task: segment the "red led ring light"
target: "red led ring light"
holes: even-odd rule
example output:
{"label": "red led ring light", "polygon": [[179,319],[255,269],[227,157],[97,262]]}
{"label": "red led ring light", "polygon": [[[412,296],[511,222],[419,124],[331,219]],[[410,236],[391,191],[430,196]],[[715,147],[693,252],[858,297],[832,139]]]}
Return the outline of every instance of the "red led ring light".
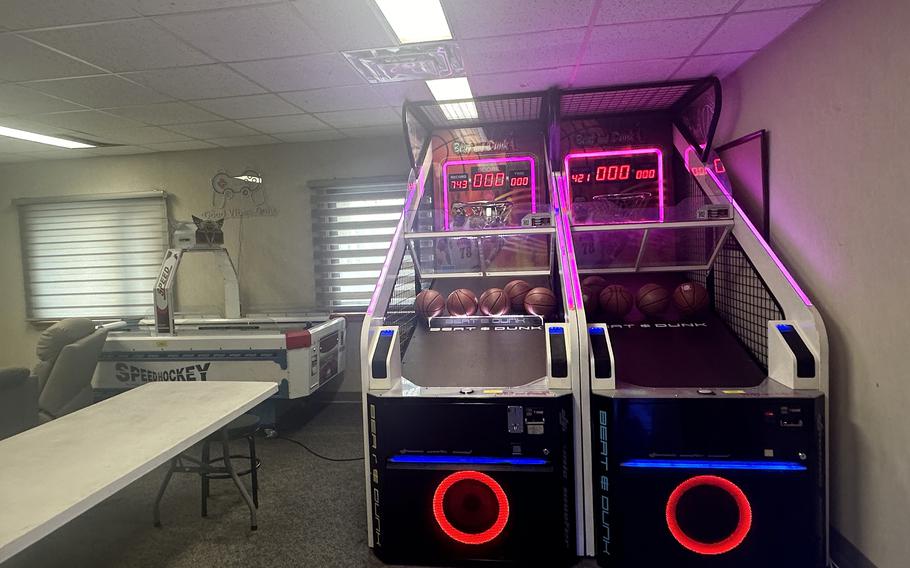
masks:
{"label": "red led ring light", "polygon": [[[493,478],[481,472],[470,470],[456,472],[446,477],[435,490],[433,501],[433,514],[438,524],[445,534],[454,540],[464,544],[473,545],[479,545],[489,542],[494,539],[502,532],[506,525],[509,517],[509,502],[503,489]],[[446,493],[453,485],[464,480],[474,480],[488,487],[496,497],[498,505],[498,515],[491,527],[481,533],[468,533],[455,528],[445,515],[443,504]]]}
{"label": "red led ring light", "polygon": [[[734,549],[743,542],[751,528],[752,520],[752,513],[750,504],[744,492],[734,483],[724,478],[711,475],[703,475],[690,478],[682,483],[671,493],[666,506],[666,519],[669,530],[675,539],[684,547],[691,551],[705,555],[715,555],[724,554]],[[682,496],[691,489],[700,486],[711,486],[724,490],[733,498],[737,505],[739,516],[736,528],[729,536],[717,542],[711,543],[704,543],[691,538],[683,531],[678,522],[676,509]]]}

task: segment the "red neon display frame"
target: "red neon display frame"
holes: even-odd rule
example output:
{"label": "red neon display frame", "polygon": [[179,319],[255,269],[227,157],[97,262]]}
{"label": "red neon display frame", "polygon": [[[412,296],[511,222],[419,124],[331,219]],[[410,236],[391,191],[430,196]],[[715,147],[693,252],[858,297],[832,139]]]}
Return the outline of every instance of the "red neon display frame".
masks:
{"label": "red neon display frame", "polygon": [[[740,545],[745,539],[751,529],[752,521],[752,510],[748,499],[743,491],[734,483],[722,477],[711,475],[700,475],[688,479],[677,486],[671,494],[667,502],[666,511],[666,519],[668,527],[673,537],[684,547],[693,552],[704,555],[718,555],[728,553]],[[718,488],[728,493],[736,502],[739,514],[737,526],[731,534],[718,542],[706,543],[693,539],[686,534],[679,524],[676,511],[679,501],[685,493],[698,486],[710,486]]]}
{"label": "red neon display frame", "polygon": [[450,225],[448,167],[453,166],[481,165],[488,164],[507,163],[522,162],[529,162],[530,191],[531,209],[532,213],[537,211],[537,203],[536,196],[537,192],[536,161],[535,157],[531,155],[524,155],[522,156],[516,156],[447,161],[443,165],[443,194],[444,216],[444,229],[449,231]]}
{"label": "red neon display frame", "polygon": [[[655,154],[657,158],[658,207],[659,215],[656,221],[663,222],[665,217],[664,195],[665,191],[664,180],[663,154],[659,147],[649,147],[648,148],[572,153],[566,155],[564,161],[565,176],[567,181],[568,188],[567,192],[570,199],[568,206],[571,206],[571,166],[570,162],[573,160],[605,157],[628,156],[647,154]],[[616,222],[617,224],[624,223],[639,223],[647,221],[636,220]]]}
{"label": "red neon display frame", "polygon": [[[508,499],[504,491],[497,481],[488,475],[474,470],[462,470],[447,476],[437,487],[434,493],[432,505],[433,514],[438,524],[445,534],[454,540],[463,544],[472,545],[478,545],[487,543],[499,536],[504,529],[509,519],[510,510]],[[491,527],[480,533],[468,533],[460,530],[453,526],[446,516],[443,505],[445,496],[448,490],[457,483],[465,480],[474,480],[488,487],[496,497],[499,510],[496,519]]]}

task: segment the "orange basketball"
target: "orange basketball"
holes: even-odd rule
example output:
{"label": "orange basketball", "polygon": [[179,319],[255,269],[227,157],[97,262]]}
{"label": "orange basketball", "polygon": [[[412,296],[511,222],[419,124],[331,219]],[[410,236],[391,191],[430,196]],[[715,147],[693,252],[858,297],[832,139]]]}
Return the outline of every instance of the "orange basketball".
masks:
{"label": "orange basketball", "polygon": [[508,313],[510,306],[510,301],[504,290],[497,288],[492,288],[483,292],[479,299],[479,308],[481,312],[486,315],[498,316]]}
{"label": "orange basketball", "polygon": [[664,312],[667,308],[670,302],[670,293],[662,286],[653,283],[649,283],[640,288],[636,296],[636,305],[641,313],[647,316],[656,316]]}
{"label": "orange basketball", "polygon": [[551,289],[544,287],[538,287],[530,290],[526,295],[524,301],[524,308],[527,313],[544,317],[552,315],[556,310],[556,297]]}
{"label": "orange basketball", "polygon": [[599,295],[602,289],[590,287],[586,285],[581,286],[583,306],[586,314],[589,317],[593,316],[597,311],[599,307]]}
{"label": "orange basketball", "polygon": [[593,275],[585,278],[581,281],[582,288],[587,287],[597,292],[595,295],[599,295],[600,291],[608,286],[608,281],[601,276],[597,275]]}
{"label": "orange basketball", "polygon": [[446,301],[446,307],[450,315],[455,316],[469,316],[473,315],[477,312],[478,302],[476,295],[470,290],[462,288],[453,291],[448,297]]}
{"label": "orange basketball", "polygon": [[601,291],[599,297],[599,302],[602,309],[608,317],[619,319],[624,317],[631,311],[633,304],[633,300],[631,295],[624,286],[615,284],[608,286]]}
{"label": "orange basketball", "polygon": [[420,292],[417,296],[415,302],[415,310],[418,315],[425,317],[432,317],[440,315],[445,310],[445,301],[439,291],[428,289]]}
{"label": "orange basketball", "polygon": [[524,308],[524,302],[526,294],[531,290],[531,286],[526,281],[518,279],[508,282],[503,288],[510,301],[510,307],[513,312],[520,313]]}
{"label": "orange basketball", "polygon": [[709,298],[708,291],[701,284],[694,282],[685,282],[677,287],[672,295],[673,302],[682,314],[688,316],[696,314],[707,308],[709,304]]}

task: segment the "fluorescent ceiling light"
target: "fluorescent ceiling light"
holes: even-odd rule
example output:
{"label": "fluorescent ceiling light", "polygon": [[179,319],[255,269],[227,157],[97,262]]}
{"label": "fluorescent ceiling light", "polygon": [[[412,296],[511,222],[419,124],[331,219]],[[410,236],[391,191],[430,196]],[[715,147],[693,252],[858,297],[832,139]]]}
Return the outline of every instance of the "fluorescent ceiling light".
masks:
{"label": "fluorescent ceiling light", "polygon": [[39,134],[21,130],[0,126],[0,136],[9,137],[44,144],[71,149],[92,148],[96,146],[80,142],[49,136]]}
{"label": "fluorescent ceiling light", "polygon": [[426,84],[436,100],[440,102],[452,100],[461,101],[456,103],[440,104],[440,108],[448,120],[466,120],[478,118],[478,113],[469,84],[466,77],[427,80]]}
{"label": "fluorescent ceiling light", "polygon": [[444,40],[452,39],[452,35],[439,0],[376,0],[377,5],[402,44]]}

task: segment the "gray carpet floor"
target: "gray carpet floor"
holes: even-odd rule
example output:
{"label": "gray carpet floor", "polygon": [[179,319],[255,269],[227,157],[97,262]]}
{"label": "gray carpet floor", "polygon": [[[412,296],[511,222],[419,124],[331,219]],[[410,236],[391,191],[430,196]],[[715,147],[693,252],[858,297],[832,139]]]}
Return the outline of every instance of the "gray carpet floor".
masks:
{"label": "gray carpet floor", "polygon": [[[285,439],[257,439],[257,451],[261,459],[259,531],[250,532],[248,511],[230,480],[212,481],[208,518],[199,517],[200,482],[196,475],[174,475],[162,504],[162,528],[152,526],[151,507],[166,468],[150,473],[29,548],[2,564],[2,568],[110,568],[291,567],[346,568],[383,566],[367,548],[363,461],[340,463],[320,460]],[[313,404],[292,414],[280,434],[301,441],[314,450],[330,457],[360,457],[362,450],[360,404]],[[593,567],[594,563],[586,560],[578,566]]]}

